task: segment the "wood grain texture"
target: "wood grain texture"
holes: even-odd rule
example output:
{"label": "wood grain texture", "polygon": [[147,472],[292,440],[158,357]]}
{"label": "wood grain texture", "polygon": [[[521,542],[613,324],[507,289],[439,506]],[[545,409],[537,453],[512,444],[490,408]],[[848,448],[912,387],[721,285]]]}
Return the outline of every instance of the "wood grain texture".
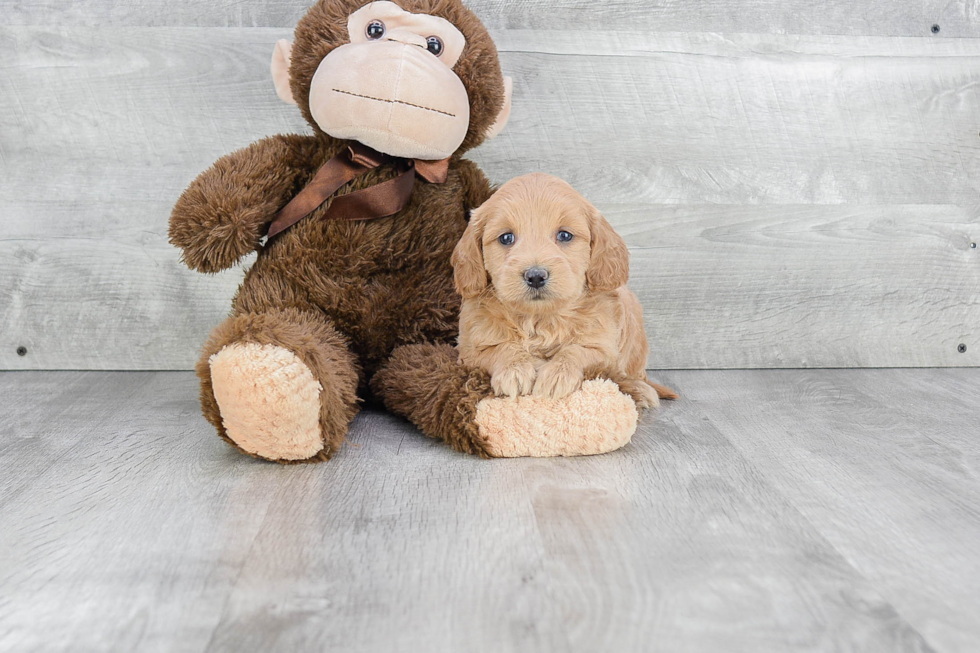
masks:
{"label": "wood grain texture", "polygon": [[676,373],[666,379],[696,406],[667,413],[667,421],[708,422],[727,435],[741,455],[806,517],[930,644],[938,651],[972,651],[980,645],[980,632],[976,621],[980,566],[980,447],[976,436],[978,372],[835,370],[814,372],[728,373]]}
{"label": "wood grain texture", "polygon": [[[90,239],[33,239],[0,243],[0,275],[10,290],[0,291],[1,369],[192,369],[209,331],[229,314],[232,298],[244,273],[239,267],[211,277],[192,272],[179,263],[174,249],[166,243],[165,227],[157,225],[152,242],[112,242],[96,236]],[[26,355],[18,355],[19,346],[27,349]]]}
{"label": "wood grain texture", "polygon": [[[897,3],[881,0],[811,2],[798,0],[774,3],[763,0],[700,0],[694,3],[677,0],[558,0],[549,2],[542,0],[468,0],[468,4],[489,28],[607,30],[638,29],[665,32],[711,32],[851,35],[922,36],[931,38],[980,36],[980,7],[975,0],[925,0],[913,3]],[[274,0],[262,2],[221,1],[204,3],[187,0],[74,0],[56,3],[32,0],[0,0],[0,15],[11,25],[107,26],[166,26],[293,27],[313,0]],[[937,35],[930,30],[935,23],[941,26]]]}
{"label": "wood grain texture", "polygon": [[980,324],[980,254],[969,245],[980,229],[976,215],[950,206],[909,205],[893,206],[819,205],[743,206],[609,206],[606,215],[631,246],[631,285],[642,300],[651,351],[648,364],[654,368],[787,368],[810,367],[977,366],[980,348],[975,325]]}
{"label": "wood grain texture", "polygon": [[[79,651],[200,650],[213,629],[224,599],[278,483],[282,470],[271,466],[249,466],[245,458],[232,456],[209,443],[189,386],[190,375],[55,373],[44,375],[5,375],[2,392],[22,399],[8,409],[0,422],[3,444],[0,457],[4,469],[31,472],[18,480],[11,493],[5,483],[0,512],[10,510],[0,530],[0,649],[24,651],[74,650]],[[8,520],[15,514],[27,515],[25,509],[34,516],[15,524]],[[162,464],[166,457],[177,454],[178,464]]]}
{"label": "wood grain texture", "polygon": [[[653,368],[817,367],[914,365],[976,366],[980,348],[975,329],[980,309],[980,265],[969,239],[977,221],[952,207],[734,206],[610,205],[605,214],[632,247],[632,286],[643,301]],[[0,274],[13,281],[13,294],[0,320],[4,340],[0,358],[7,367],[59,368],[77,366],[99,369],[185,369],[193,366],[199,344],[226,313],[242,272],[236,269],[211,278],[184,270],[159,230],[134,245],[111,244],[96,238],[85,240],[22,240],[6,246],[10,255],[0,258]],[[18,345],[28,347],[27,357],[15,354]],[[958,352],[960,342],[969,346],[965,353]],[[24,328],[37,319],[38,328]]]}
{"label": "wood grain texture", "polygon": [[[968,249],[980,236],[980,139],[978,135],[980,40],[648,32],[585,32],[569,30],[498,30],[504,70],[515,76],[515,110],[505,134],[472,154],[496,182],[536,169],[564,176],[603,209],[633,247],[633,285],[645,302],[655,367],[726,367],[976,365],[978,249]],[[0,30],[0,136],[0,369],[188,369],[205,334],[221,319],[241,272],[233,270],[216,281],[186,272],[165,240],[168,211],[186,184],[217,157],[270,133],[307,130],[296,111],[277,101],[268,77],[268,56],[283,28],[6,27]]]}
{"label": "wood grain texture", "polygon": [[684,397],[645,418],[631,445],[609,455],[582,459],[485,461],[457,454],[388,414],[361,414],[336,459],[319,465],[281,467],[241,456],[215,437],[198,412],[192,373],[8,373],[0,375],[0,393],[15,400],[0,417],[0,466],[32,470],[0,488],[0,649],[23,651],[240,650],[449,651],[909,651],[968,652],[980,645],[977,539],[980,528],[980,445],[974,436],[979,370],[660,372]]}
{"label": "wood grain texture", "polygon": [[504,69],[515,77],[515,105],[504,136],[477,151],[475,158],[495,175],[514,175],[537,170],[559,174],[596,202],[763,204],[877,204],[920,203],[978,207],[980,152],[976,114],[980,101],[975,72],[980,68],[980,39],[952,39],[939,43],[915,39],[767,36],[752,35],[547,32],[509,31],[497,39]]}

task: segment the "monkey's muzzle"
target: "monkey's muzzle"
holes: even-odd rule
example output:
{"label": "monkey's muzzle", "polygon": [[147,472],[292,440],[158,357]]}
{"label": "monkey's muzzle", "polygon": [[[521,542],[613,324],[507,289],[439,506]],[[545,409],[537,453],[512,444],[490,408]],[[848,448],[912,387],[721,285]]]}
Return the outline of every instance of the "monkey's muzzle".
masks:
{"label": "monkey's muzzle", "polygon": [[311,82],[310,109],[314,120],[326,133],[337,138],[355,140],[391,156],[429,160],[445,159],[453,154],[465,138],[469,125],[469,100],[464,86],[454,71],[428,51],[415,45],[393,41],[346,44],[333,50],[320,64]]}

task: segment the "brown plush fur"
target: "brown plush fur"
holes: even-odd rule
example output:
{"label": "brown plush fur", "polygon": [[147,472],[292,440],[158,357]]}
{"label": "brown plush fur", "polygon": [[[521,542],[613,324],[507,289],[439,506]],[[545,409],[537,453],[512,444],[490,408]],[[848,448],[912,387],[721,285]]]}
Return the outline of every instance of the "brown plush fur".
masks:
{"label": "brown plush fur", "polygon": [[[658,405],[658,392],[645,376],[648,346],[643,326],[642,309],[635,295],[626,286],[630,259],[624,242],[597,210],[564,180],[537,172],[510,180],[476,211],[453,256],[457,287],[464,298],[460,319],[459,349],[461,362],[490,372],[495,394],[513,397],[532,394],[558,400],[579,389],[587,374],[592,373],[617,380],[622,391],[632,396],[639,408]],[[533,289],[525,280],[526,271],[537,268],[548,275],[543,287]],[[503,234],[513,237],[512,244],[498,242]],[[571,238],[566,243],[557,239],[560,232]]]}
{"label": "brown plush fur", "polygon": [[[487,179],[476,166],[458,155],[479,144],[504,104],[503,82],[494,46],[482,25],[458,0],[405,0],[398,3],[406,10],[442,16],[457,25],[468,44],[454,69],[466,88],[471,102],[470,129],[450,163],[448,180],[442,185],[417,180],[409,206],[391,217],[355,222],[322,220],[329,201],[261,249],[259,241],[277,212],[310,180],[320,166],[347,145],[323,133],[311,118],[307,102],[310,80],[320,61],[330,50],[346,42],[346,16],[364,4],[364,0],[320,0],[301,21],[296,30],[290,72],[292,93],[316,133],[312,136],[282,135],[264,139],[221,159],[192,183],[174,207],[170,224],[170,241],[183,250],[182,258],[190,267],[210,274],[229,267],[250,251],[260,251],[233,302],[233,315],[213,332],[197,367],[202,385],[202,405],[205,416],[226,438],[211,385],[208,357],[234,341],[273,344],[292,350],[309,367],[323,387],[320,416],[325,448],[311,460],[327,459],[339,445],[357,408],[356,387],[364,397],[370,379],[398,345],[425,342],[449,343],[456,337],[459,299],[453,288],[450,253],[466,227],[467,215],[492,193]],[[428,388],[428,379],[419,379],[420,385],[389,401],[392,385],[379,382],[374,387],[384,400],[404,414],[412,413],[409,397]],[[348,193],[396,176],[393,165],[384,165],[361,176],[338,192]],[[479,453],[478,445],[464,443],[469,436],[447,434],[447,441],[461,450]],[[464,414],[457,412],[455,425],[444,428],[466,431]]]}
{"label": "brown plush fur", "polygon": [[490,457],[474,420],[477,405],[481,400],[493,396],[489,377],[483,370],[464,367],[459,363],[457,350],[449,345],[422,344],[399,347],[393,354],[388,364],[373,377],[371,384],[375,392],[384,397],[386,406],[393,412],[404,416],[420,428],[428,436],[442,440],[458,451]]}

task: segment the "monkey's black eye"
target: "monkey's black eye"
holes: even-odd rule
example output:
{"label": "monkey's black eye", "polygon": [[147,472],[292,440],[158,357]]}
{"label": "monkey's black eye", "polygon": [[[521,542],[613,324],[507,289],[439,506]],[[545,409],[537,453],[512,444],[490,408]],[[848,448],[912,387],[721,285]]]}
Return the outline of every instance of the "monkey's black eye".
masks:
{"label": "monkey's black eye", "polygon": [[387,31],[383,22],[379,20],[373,20],[366,26],[366,34],[369,39],[376,40],[382,38]]}
{"label": "monkey's black eye", "polygon": [[443,50],[443,43],[439,37],[435,36],[429,36],[426,41],[426,49],[431,53],[436,56],[440,56]]}
{"label": "monkey's black eye", "polygon": [[512,232],[508,232],[503,234],[498,237],[498,241],[501,245],[508,246],[512,245],[515,241],[515,236]]}
{"label": "monkey's black eye", "polygon": [[562,242],[565,243],[569,242],[574,238],[573,234],[565,230],[560,230],[557,234],[557,238],[558,242]]}

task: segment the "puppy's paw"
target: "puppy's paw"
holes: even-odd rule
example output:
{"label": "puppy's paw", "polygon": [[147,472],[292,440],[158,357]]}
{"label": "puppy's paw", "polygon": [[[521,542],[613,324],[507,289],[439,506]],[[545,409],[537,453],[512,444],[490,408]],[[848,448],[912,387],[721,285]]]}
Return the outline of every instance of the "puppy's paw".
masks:
{"label": "puppy's paw", "polygon": [[630,395],[638,407],[642,409],[659,407],[660,403],[658,393],[654,386],[649,383],[644,379],[623,379],[618,382],[621,392]]}
{"label": "puppy's paw", "polygon": [[581,388],[584,376],[583,370],[571,367],[566,364],[552,361],[542,366],[538,372],[533,391],[534,395],[546,397],[553,399],[561,399]]}
{"label": "puppy's paw", "polygon": [[506,396],[514,398],[531,393],[535,381],[536,371],[533,365],[529,362],[522,362],[510,366],[492,375],[491,385],[495,393],[499,396]]}

